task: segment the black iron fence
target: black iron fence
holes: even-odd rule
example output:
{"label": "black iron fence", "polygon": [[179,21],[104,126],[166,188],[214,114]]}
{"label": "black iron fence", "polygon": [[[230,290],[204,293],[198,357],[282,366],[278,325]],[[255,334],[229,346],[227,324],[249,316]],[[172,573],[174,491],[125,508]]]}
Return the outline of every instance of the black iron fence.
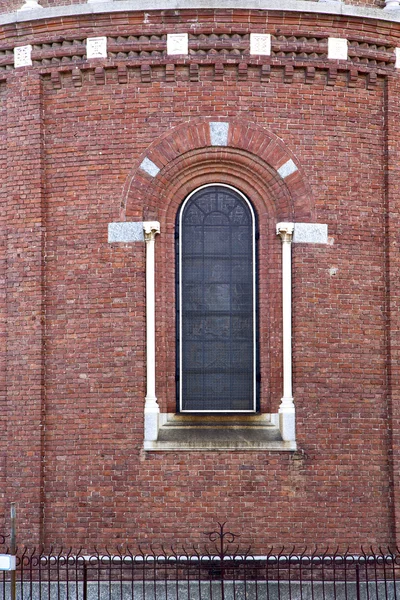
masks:
{"label": "black iron fence", "polygon": [[[206,547],[201,553],[194,549],[190,552],[164,548],[143,550],[134,553],[126,547],[114,552],[97,552],[87,555],[79,551],[40,551],[24,549],[17,554],[16,593],[17,600],[396,600],[400,600],[400,553],[389,550],[363,551],[357,554],[303,549],[269,549],[265,555],[253,555],[249,549],[241,553],[238,547],[231,549],[235,536],[226,531],[222,524],[217,531],[210,534],[211,547]],[[0,575],[0,600],[10,600],[10,574],[3,571]]]}

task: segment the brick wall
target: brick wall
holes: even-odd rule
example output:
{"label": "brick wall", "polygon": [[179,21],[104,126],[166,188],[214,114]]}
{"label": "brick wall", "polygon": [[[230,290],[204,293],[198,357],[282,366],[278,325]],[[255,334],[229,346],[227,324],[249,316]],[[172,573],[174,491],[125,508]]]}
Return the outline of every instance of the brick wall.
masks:
{"label": "brick wall", "polygon": [[[0,153],[3,177],[0,195],[3,231],[0,264],[6,279],[0,291],[1,356],[0,361],[1,443],[8,446],[0,498],[5,513],[11,500],[18,503],[20,541],[93,546],[109,540],[197,541],[217,521],[228,521],[231,531],[244,532],[257,548],[264,543],[387,544],[397,540],[397,504],[398,418],[396,406],[397,290],[397,74],[389,57],[398,33],[366,21],[317,16],[195,11],[202,25],[197,34],[246,32],[245,22],[273,25],[276,35],[298,38],[329,35],[380,40],[380,61],[329,63],[325,56],[305,57],[282,50],[263,62],[232,55],[216,64],[213,54],[196,55],[196,73],[188,59],[117,55],[91,62],[59,57],[52,63],[46,45],[37,50],[33,67],[2,70],[0,136],[7,141],[7,155]],[[289,218],[328,224],[329,245],[293,245],[294,392],[297,410],[298,453],[240,452],[147,453],[142,450],[145,383],[145,245],[107,243],[107,224],[120,219],[122,203],[127,220],[159,219],[162,231],[157,240],[157,393],[162,411],[174,411],[175,364],[174,345],[174,219],[187,187],[213,181],[216,173],[227,183],[241,185],[254,203],[260,226],[260,309],[263,411],[277,412],[282,388],[280,317],[280,241],[273,232],[277,221]],[[229,167],[229,150],[202,148],[204,164],[188,183],[169,185],[179,172],[172,163],[161,172],[159,194],[143,195],[134,185],[123,195],[140,161],[153,143],[187,121],[208,122],[209,118],[258,126],[277,136],[295,157],[309,188],[309,212],[293,197],[286,208]],[[63,25],[60,19],[26,28],[26,43],[51,44],[63,31],[67,39],[83,40],[88,35],[143,35],[143,14],[86,17]],[[162,35],[182,28],[168,12],[146,27],[146,35]],[[182,171],[196,162],[193,150],[179,164]],[[180,16],[190,27],[192,12]],[[251,148],[251,134],[240,143]]]}

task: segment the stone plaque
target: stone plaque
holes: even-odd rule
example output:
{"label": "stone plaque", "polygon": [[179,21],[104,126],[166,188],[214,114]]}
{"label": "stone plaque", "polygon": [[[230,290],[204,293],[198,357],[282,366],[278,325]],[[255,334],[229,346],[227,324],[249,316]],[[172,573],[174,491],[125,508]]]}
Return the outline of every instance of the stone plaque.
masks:
{"label": "stone plaque", "polygon": [[181,34],[167,34],[167,55],[183,55],[188,54],[188,33],[183,33]]}
{"label": "stone plaque", "polygon": [[348,44],[346,39],[338,38],[328,38],[328,59],[347,60],[348,56]]}
{"label": "stone plaque", "polygon": [[153,177],[157,176],[160,170],[158,166],[152,161],[149,158],[145,157],[140,166],[140,168]]}
{"label": "stone plaque", "polygon": [[250,33],[250,54],[255,55],[260,55],[269,56],[271,53],[271,34],[266,34]]}
{"label": "stone plaque", "polygon": [[14,48],[14,67],[17,68],[27,66],[32,66],[32,58],[31,60],[32,46],[28,45]]}
{"label": "stone plaque", "polygon": [[395,64],[395,68],[400,69],[400,48],[396,48],[395,51],[395,58],[396,56]]}
{"label": "stone plaque", "polygon": [[87,38],[86,51],[87,59],[98,58],[107,58],[107,37],[97,37],[95,38]]}
{"label": "stone plaque", "polygon": [[298,170],[298,168],[291,158],[288,161],[281,166],[278,170],[279,175],[284,179]]}
{"label": "stone plaque", "polygon": [[324,244],[328,244],[328,228],[327,224],[307,223],[295,223],[294,228],[293,243],[303,243]]}
{"label": "stone plaque", "polygon": [[227,146],[228,142],[229,123],[225,122],[210,122],[210,138],[212,146]]}
{"label": "stone plaque", "polygon": [[119,242],[123,242],[127,243],[132,242],[144,241],[144,237],[143,222],[117,222],[113,223],[109,223],[108,228],[108,243]]}

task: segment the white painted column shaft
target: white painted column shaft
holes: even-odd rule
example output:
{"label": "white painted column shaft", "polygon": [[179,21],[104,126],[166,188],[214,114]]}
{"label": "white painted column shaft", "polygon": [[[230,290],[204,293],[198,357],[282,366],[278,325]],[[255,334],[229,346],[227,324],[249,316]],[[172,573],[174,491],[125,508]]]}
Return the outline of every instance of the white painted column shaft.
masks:
{"label": "white painted column shaft", "polygon": [[285,234],[282,239],[282,296],[283,318],[283,395],[284,399],[292,399],[292,325],[291,321],[292,317],[292,300],[291,285],[292,281],[291,252],[291,234]]}
{"label": "white painted column shaft", "polygon": [[293,399],[292,384],[292,280],[291,247],[294,228],[294,223],[279,223],[277,226],[277,235],[281,236],[282,244],[282,295],[283,317],[283,395],[279,409],[279,421],[281,434],[284,441],[295,441],[295,408]]}
{"label": "white painted column shaft", "polygon": [[160,231],[160,224],[157,222],[144,222],[143,224],[146,246],[146,377],[146,392],[144,416],[144,437],[146,441],[153,441],[157,440],[158,434],[160,409],[157,401],[156,392],[155,331],[155,237]]}

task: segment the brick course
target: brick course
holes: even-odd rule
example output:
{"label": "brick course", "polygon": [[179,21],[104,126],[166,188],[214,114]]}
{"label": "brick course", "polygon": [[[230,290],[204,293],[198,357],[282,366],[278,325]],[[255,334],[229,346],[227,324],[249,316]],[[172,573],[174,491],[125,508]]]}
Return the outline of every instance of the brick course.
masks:
{"label": "brick course", "polygon": [[[40,4],[43,8],[47,8],[77,5],[85,5],[87,0],[39,0]],[[0,14],[13,12],[19,9],[24,4],[24,0],[3,0],[0,9]],[[381,0],[352,0],[351,4],[355,6],[371,7],[376,8],[382,8],[385,3]],[[176,23],[181,21],[180,15],[175,13],[169,13],[166,11],[164,18],[166,22]],[[233,20],[241,21],[245,10],[236,10],[233,15]],[[206,17],[206,11],[202,11],[204,12]],[[208,11],[211,13],[215,11]]]}

